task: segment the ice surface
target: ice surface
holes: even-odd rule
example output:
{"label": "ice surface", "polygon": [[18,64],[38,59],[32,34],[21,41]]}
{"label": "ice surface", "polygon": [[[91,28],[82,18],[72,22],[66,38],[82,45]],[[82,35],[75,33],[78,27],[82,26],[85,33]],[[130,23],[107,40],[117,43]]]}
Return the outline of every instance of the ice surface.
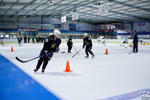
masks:
{"label": "ice surface", "polygon": [[[22,63],[18,62],[15,58],[16,56],[23,60],[27,60],[34,57],[38,56],[43,46],[43,43],[37,44],[29,44],[23,44],[21,48],[16,44],[10,44],[3,46],[5,47],[0,46],[0,53],[2,54],[10,60],[15,64],[21,69],[27,73],[49,90],[51,91],[59,97],[65,100],[96,100],[109,97],[127,93],[143,89],[150,88],[150,45],[144,45],[146,46],[139,45],[139,53],[135,54],[129,54],[131,48],[120,47],[120,44],[113,44],[107,43],[105,47],[101,45],[94,42],[92,51],[96,54],[94,59],[91,58],[85,59],[85,53],[83,48],[79,54],[72,58],[72,55],[77,52],[72,48],[72,54],[67,53],[67,46],[66,43],[61,44],[59,53],[55,54],[49,63],[44,74],[41,73],[41,69],[36,73],[33,72],[33,70],[36,66],[38,59],[27,63]],[[68,59],[70,63],[70,67],[73,72],[64,72],[66,65]],[[82,43],[74,43],[74,47],[79,51],[82,47]],[[104,55],[106,48],[108,48],[108,55]],[[12,45],[14,52],[9,51]],[[66,53],[60,53],[64,51],[66,51]]]}

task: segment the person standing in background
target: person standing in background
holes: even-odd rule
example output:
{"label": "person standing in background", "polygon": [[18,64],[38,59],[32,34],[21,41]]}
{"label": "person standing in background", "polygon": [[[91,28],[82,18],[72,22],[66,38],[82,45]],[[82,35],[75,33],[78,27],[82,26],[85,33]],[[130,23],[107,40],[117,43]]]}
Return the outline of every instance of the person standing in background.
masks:
{"label": "person standing in background", "polygon": [[138,37],[136,31],[133,33],[133,53],[138,53]]}
{"label": "person standing in background", "polygon": [[24,38],[24,43],[27,43],[27,37],[25,33]]}
{"label": "person standing in background", "polygon": [[22,37],[20,36],[17,37],[17,38],[19,46],[21,46]]}
{"label": "person standing in background", "polygon": [[72,36],[70,36],[67,42],[68,49],[68,53],[71,53],[71,50],[73,45],[72,40]]}

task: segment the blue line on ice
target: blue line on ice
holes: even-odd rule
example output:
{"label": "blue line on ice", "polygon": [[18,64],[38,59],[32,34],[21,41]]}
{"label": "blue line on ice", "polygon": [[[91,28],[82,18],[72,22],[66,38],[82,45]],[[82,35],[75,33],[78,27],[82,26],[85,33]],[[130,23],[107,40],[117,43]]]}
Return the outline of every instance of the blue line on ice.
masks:
{"label": "blue line on ice", "polygon": [[59,100],[59,98],[42,86],[36,81],[29,76],[15,65],[6,58],[4,56],[0,55],[0,100]]}

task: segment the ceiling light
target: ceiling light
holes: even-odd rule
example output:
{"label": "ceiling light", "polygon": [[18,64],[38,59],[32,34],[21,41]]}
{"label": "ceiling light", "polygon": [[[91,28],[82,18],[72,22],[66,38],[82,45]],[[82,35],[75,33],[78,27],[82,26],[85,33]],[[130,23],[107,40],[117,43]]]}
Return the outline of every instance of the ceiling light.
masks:
{"label": "ceiling light", "polygon": [[102,4],[100,3],[96,4],[98,5]]}
{"label": "ceiling light", "polygon": [[50,6],[51,4],[52,6],[53,2],[51,0],[48,2]]}

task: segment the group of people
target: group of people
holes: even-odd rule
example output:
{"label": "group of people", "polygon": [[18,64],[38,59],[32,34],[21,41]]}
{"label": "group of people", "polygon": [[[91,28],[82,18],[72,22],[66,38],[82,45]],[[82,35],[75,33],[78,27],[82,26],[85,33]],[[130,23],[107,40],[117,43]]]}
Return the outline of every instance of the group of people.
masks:
{"label": "group of people", "polygon": [[[39,58],[36,68],[35,67],[34,72],[37,72],[39,69],[41,65],[42,65],[42,73],[44,73],[49,60],[51,60],[51,59],[53,56],[54,52],[58,52],[59,50],[59,46],[61,43],[61,36],[60,38],[61,32],[58,30],[56,29],[52,32],[54,33],[50,35],[45,39],[43,48],[42,49],[39,56],[40,56],[40,60]],[[90,37],[89,37],[87,33],[84,33],[83,44],[83,46],[81,47],[85,48],[85,52],[86,54],[85,58],[88,58],[89,56],[89,52],[92,56],[92,58],[95,56],[91,50],[92,48],[92,41]],[[68,51],[68,53],[71,53],[71,50],[73,46],[72,37],[71,35],[67,41]],[[43,63],[43,66],[42,64]]]}
{"label": "group of people", "polygon": [[[44,73],[49,60],[51,60],[51,59],[53,56],[54,52],[58,52],[59,50],[59,46],[61,43],[61,32],[58,30],[56,29],[52,32],[54,33],[50,35],[45,39],[43,48],[42,49],[40,53],[40,59],[38,61],[36,68],[35,67],[34,72],[37,72],[42,64],[43,63],[42,69],[42,73]],[[95,57],[94,53],[92,51],[92,41],[90,35],[89,37],[87,33],[84,33],[83,42],[83,47],[82,45],[83,50],[85,47],[85,54],[86,54],[85,58],[88,58],[90,53],[91,57],[91,58]],[[135,31],[133,34],[133,52],[136,53],[138,52],[138,37]],[[67,39],[68,53],[71,53],[72,47],[73,47],[72,36],[71,36]]]}
{"label": "group of people", "polygon": [[[17,38],[19,46],[21,46],[21,44],[22,40],[24,43],[30,43],[30,40],[31,38],[26,36],[26,34],[23,39],[22,36],[17,36]],[[35,37],[32,37],[32,44],[33,43],[35,43]],[[36,38],[37,43],[38,42],[38,38]],[[23,41],[23,40],[24,40],[25,41]]]}
{"label": "group of people", "polygon": [[[138,41],[139,43],[138,38],[136,31],[134,31],[132,35],[133,37],[133,46],[130,47],[133,47],[132,53],[138,53]],[[126,37],[125,39],[121,45],[120,46],[126,47],[125,44],[128,44],[128,39]]]}

